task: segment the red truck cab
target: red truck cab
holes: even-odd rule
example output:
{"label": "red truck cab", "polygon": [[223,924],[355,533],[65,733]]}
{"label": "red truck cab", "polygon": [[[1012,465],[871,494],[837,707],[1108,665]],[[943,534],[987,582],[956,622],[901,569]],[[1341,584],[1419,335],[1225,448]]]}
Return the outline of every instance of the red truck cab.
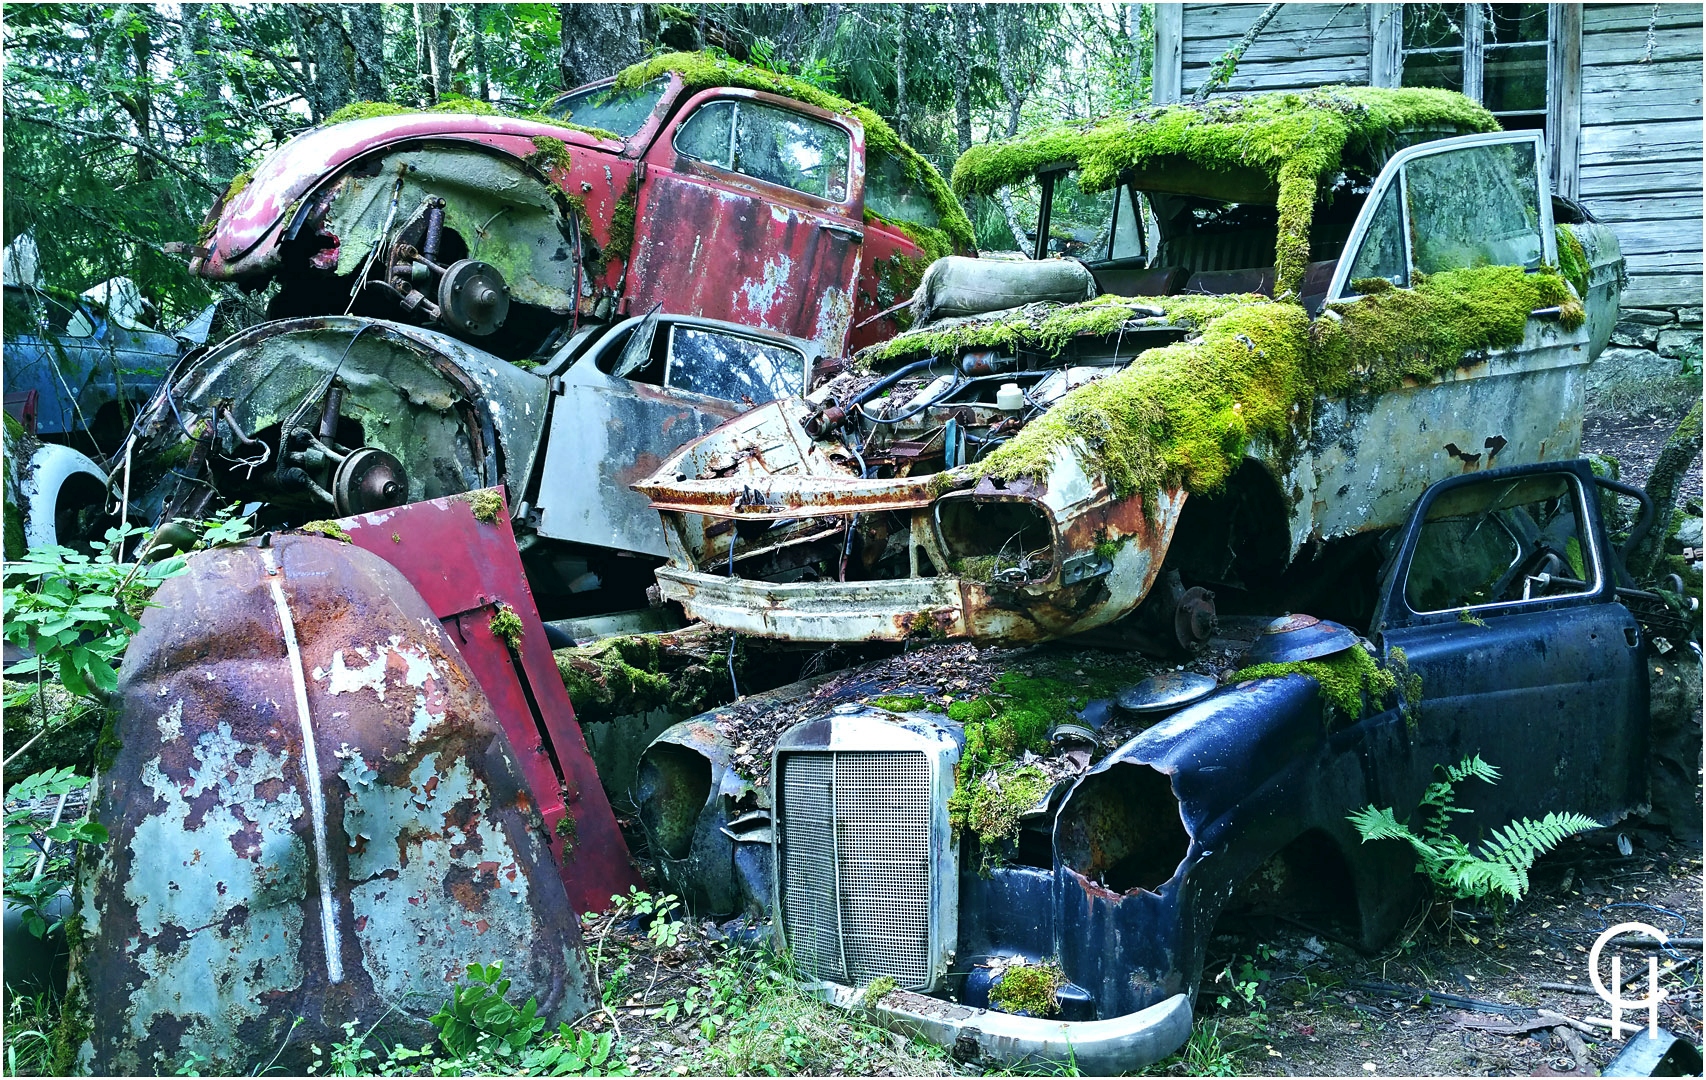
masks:
{"label": "red truck cab", "polygon": [[888,310],[907,299],[931,256],[970,249],[970,224],[929,165],[885,131],[881,149],[867,146],[868,112],[813,90],[814,104],[758,88],[788,89],[780,77],[725,63],[716,66],[727,85],[692,84],[665,61],[658,75],[634,86],[613,79],[576,89],[534,117],[355,105],[347,122],[325,124],[280,146],[211,210],[191,267],[202,276],[257,288],[276,277],[282,287],[269,314],[285,317],[352,313],[434,326],[512,360],[549,355],[579,326],[652,310],[728,320],[812,341],[830,358],[904,329],[905,314]]}

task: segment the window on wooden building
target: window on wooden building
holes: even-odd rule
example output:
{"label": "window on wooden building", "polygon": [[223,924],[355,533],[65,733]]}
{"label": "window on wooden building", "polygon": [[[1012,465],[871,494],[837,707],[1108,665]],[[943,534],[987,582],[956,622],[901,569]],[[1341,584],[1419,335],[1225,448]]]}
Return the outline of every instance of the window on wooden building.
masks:
{"label": "window on wooden building", "polygon": [[1403,5],[1401,86],[1441,87],[1462,92],[1492,111],[1506,130],[1545,128],[1547,120],[1549,4],[1454,4],[1420,3]]}

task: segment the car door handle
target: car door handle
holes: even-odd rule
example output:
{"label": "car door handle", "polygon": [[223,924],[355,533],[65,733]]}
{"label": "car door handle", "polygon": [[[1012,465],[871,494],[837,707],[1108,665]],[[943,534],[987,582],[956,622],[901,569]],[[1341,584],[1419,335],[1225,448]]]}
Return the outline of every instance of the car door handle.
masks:
{"label": "car door handle", "polygon": [[863,236],[862,231],[846,226],[824,222],[819,222],[818,226],[821,230],[843,236],[851,242],[857,243],[862,242]]}

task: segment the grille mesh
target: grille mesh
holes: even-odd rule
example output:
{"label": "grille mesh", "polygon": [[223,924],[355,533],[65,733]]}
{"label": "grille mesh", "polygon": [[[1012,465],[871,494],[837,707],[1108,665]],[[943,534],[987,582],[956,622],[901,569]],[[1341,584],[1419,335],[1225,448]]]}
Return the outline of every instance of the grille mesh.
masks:
{"label": "grille mesh", "polygon": [[905,989],[927,988],[931,975],[930,940],[930,788],[928,760],[918,752],[790,753],[783,758],[780,789],[783,922],[797,965],[814,976],[858,985],[878,976],[889,976]]}

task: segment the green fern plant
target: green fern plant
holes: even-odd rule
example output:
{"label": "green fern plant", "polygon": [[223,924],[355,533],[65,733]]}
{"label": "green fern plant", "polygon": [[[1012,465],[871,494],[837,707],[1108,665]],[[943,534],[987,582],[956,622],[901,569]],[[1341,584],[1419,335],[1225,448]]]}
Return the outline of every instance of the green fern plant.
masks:
{"label": "green fern plant", "polygon": [[1551,812],[1538,820],[1523,817],[1494,830],[1475,849],[1448,831],[1453,816],[1473,812],[1455,804],[1455,786],[1471,778],[1494,784],[1500,779],[1500,771],[1477,756],[1443,767],[1444,779],[1428,784],[1416,812],[1421,818],[1419,834],[1397,819],[1392,809],[1369,806],[1347,816],[1365,843],[1371,840],[1400,840],[1410,845],[1418,857],[1417,868],[1437,889],[1463,900],[1502,896],[1514,901],[1523,898],[1530,886],[1528,872],[1535,860],[1570,836],[1601,827],[1598,821],[1581,814]]}

